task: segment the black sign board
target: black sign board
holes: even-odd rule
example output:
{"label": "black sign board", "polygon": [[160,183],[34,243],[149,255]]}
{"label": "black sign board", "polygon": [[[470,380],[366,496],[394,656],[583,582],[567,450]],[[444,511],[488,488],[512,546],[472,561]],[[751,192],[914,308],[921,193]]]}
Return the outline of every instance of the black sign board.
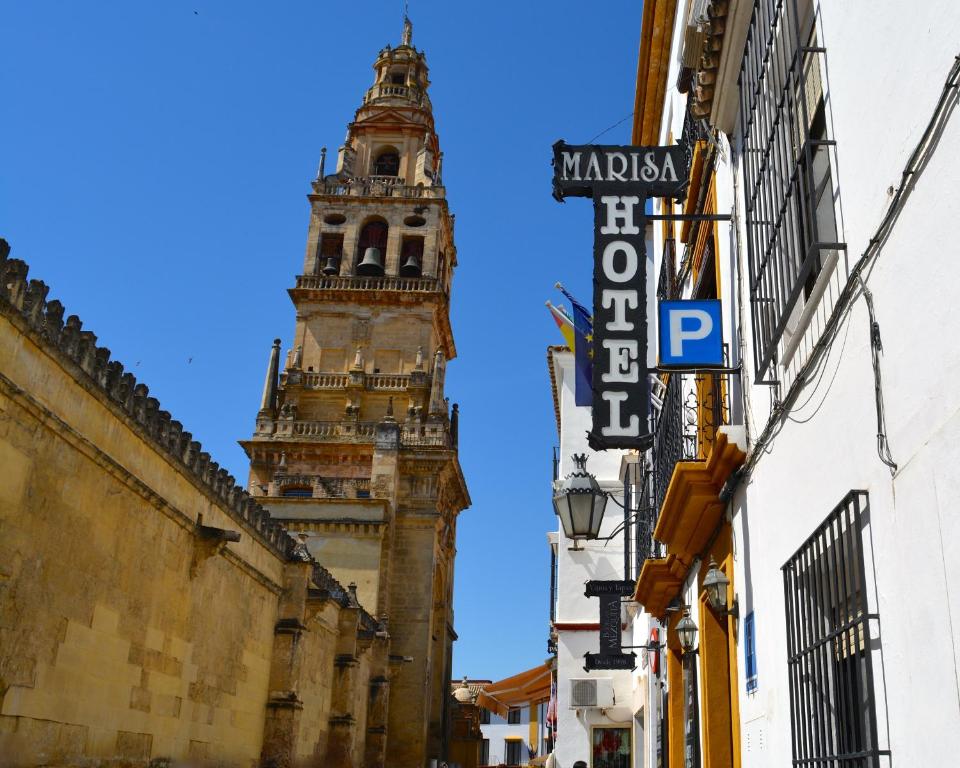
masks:
{"label": "black sign board", "polygon": [[632,653],[624,654],[621,648],[621,597],[631,595],[634,589],[633,581],[590,581],[586,583],[585,595],[589,597],[600,597],[600,625],[599,636],[600,654],[585,653],[585,669],[634,669],[636,665],[636,655]]}
{"label": "black sign board", "polygon": [[562,202],[568,196],[592,197],[594,202],[593,393],[593,427],[587,438],[593,450],[612,448],[646,448],[652,440],[648,423],[649,389],[647,378],[647,279],[645,243],[645,202],[648,197],[680,196],[688,178],[683,149],[678,145],[666,147],[567,145],[561,140],[554,145],[553,197]]}
{"label": "black sign board", "polygon": [[587,652],[584,657],[585,659],[584,669],[587,671],[594,670],[632,670],[636,668],[636,654],[632,652],[628,653],[620,653],[612,655],[596,654]]}

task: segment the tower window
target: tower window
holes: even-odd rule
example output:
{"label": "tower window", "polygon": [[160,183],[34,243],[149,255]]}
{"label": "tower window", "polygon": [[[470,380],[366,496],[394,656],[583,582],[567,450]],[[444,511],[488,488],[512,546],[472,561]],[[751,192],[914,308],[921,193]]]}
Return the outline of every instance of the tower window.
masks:
{"label": "tower window", "polygon": [[406,78],[404,71],[395,71],[390,74],[390,80],[391,84],[400,85],[404,85]]}
{"label": "tower window", "polygon": [[393,149],[388,149],[380,152],[374,164],[373,174],[379,176],[398,176],[400,163],[399,153]]}
{"label": "tower window", "polygon": [[288,498],[312,498],[313,492],[311,488],[307,487],[291,487],[283,489],[282,496]]}

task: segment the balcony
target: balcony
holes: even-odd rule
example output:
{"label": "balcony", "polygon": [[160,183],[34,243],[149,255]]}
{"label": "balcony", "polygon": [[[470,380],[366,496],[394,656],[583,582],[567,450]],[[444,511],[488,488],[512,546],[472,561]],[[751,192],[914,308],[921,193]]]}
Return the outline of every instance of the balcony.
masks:
{"label": "balcony", "polygon": [[729,397],[732,373],[699,372],[694,374],[677,372],[669,375],[654,433],[653,456],[653,477],[654,509],[661,510],[676,466],[680,461],[690,462],[705,461],[716,441],[719,428],[730,423]]}
{"label": "balcony", "polygon": [[632,479],[630,501],[630,510],[633,521],[635,568],[632,576],[636,578],[647,560],[664,557],[664,546],[654,538],[657,517],[652,494],[653,486],[652,479],[653,475],[651,466],[640,458],[638,476]]}
{"label": "balcony", "polygon": [[[257,436],[298,441],[361,444],[372,444],[376,443],[378,422],[340,421],[310,421],[281,419],[264,423]],[[456,448],[457,416],[455,411],[450,420],[422,423],[399,424],[399,449],[440,449],[447,450]]]}
{"label": "balcony", "polygon": [[[300,374],[299,383],[303,388],[313,390],[337,390],[347,388],[351,383],[351,373],[322,373],[306,372]],[[410,374],[364,374],[364,389],[374,391],[383,391],[394,392],[408,390],[413,376]],[[426,383],[428,377],[420,371],[420,381]]]}
{"label": "balcony", "polygon": [[370,197],[382,197],[444,199],[446,189],[442,186],[414,186],[406,185],[403,178],[388,176],[368,176],[339,181],[315,181],[313,185],[314,192],[318,195],[341,196]]}
{"label": "balcony", "polygon": [[742,427],[732,423],[731,390],[740,386],[735,374],[704,371],[692,373],[671,372],[661,395],[661,407],[655,425],[651,479],[652,507],[656,515],[651,538],[651,556],[643,562],[634,596],[654,616],[664,616],[668,603],[677,593],[690,566],[707,546],[725,511],[726,499],[721,498],[721,492],[728,479],[746,458]]}
{"label": "balcony", "polygon": [[320,442],[333,442],[368,443],[374,442],[376,429],[376,422],[361,422],[345,421],[341,422],[327,421],[281,421],[277,421],[275,435],[279,437],[287,436],[298,438],[307,438],[311,441]]}
{"label": "balcony", "polygon": [[378,99],[392,99],[399,98],[409,100],[419,105],[424,103],[425,95],[424,91],[418,87],[403,84],[383,83],[378,83],[368,89],[363,99],[363,103],[366,104]]}
{"label": "balcony", "polygon": [[409,277],[387,276],[370,277],[356,276],[329,276],[321,275],[297,275],[295,290],[306,291],[361,291],[394,292],[441,293],[440,280],[430,277]]}

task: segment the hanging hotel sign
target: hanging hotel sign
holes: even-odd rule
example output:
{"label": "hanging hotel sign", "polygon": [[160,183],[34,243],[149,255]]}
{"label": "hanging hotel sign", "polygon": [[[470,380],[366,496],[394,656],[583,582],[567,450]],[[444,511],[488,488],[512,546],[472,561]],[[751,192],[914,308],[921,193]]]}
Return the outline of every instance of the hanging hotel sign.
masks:
{"label": "hanging hotel sign", "polygon": [[600,624],[599,635],[600,653],[585,653],[585,670],[604,669],[634,670],[636,666],[636,653],[623,653],[621,646],[622,631],[621,618],[621,598],[633,594],[635,584],[631,581],[587,581],[584,595],[588,597],[600,597]]}
{"label": "hanging hotel sign", "polygon": [[678,145],[665,147],[566,145],[562,140],[554,144],[553,196],[562,203],[567,196],[592,197],[594,204],[593,393],[593,427],[587,438],[593,450],[613,448],[646,448],[652,440],[648,423],[649,398],[647,374],[647,278],[645,240],[645,204],[648,197],[673,197],[682,194],[688,179],[683,148]]}

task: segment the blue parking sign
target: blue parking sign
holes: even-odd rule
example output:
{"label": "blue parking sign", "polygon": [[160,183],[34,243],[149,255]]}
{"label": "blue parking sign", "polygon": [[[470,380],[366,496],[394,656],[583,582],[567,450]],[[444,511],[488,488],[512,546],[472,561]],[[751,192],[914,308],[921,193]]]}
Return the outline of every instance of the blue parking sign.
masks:
{"label": "blue parking sign", "polygon": [[720,300],[672,300],[658,302],[660,366],[694,368],[704,366],[723,366],[721,306]]}

